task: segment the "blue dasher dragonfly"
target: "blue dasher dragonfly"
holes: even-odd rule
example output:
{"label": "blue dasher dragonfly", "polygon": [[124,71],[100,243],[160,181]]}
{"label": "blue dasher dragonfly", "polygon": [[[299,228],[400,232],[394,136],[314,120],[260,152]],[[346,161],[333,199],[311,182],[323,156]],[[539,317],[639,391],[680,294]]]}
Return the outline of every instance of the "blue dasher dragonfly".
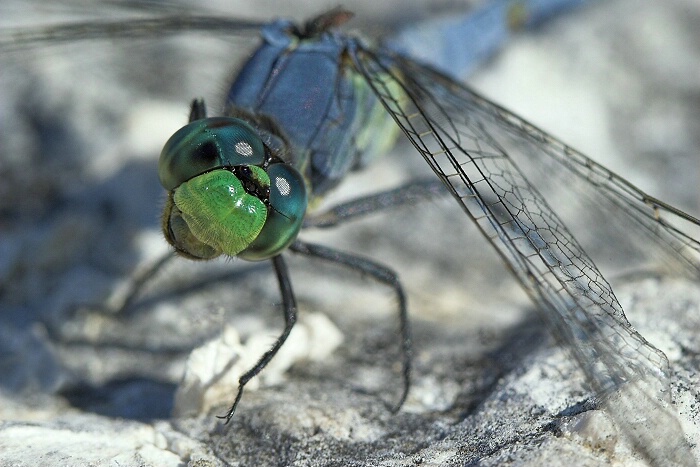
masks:
{"label": "blue dasher dragonfly", "polygon": [[[382,50],[367,48],[359,42],[351,44],[350,65],[371,89],[409,138],[504,259],[523,286],[542,310],[551,329],[568,344],[596,390],[604,393],[615,389],[623,392],[622,405],[609,407],[618,421],[631,411],[630,403],[639,411],[659,414],[660,423],[672,428],[674,421],[666,418],[662,400],[668,400],[667,364],[665,357],[630,328],[609,285],[538,192],[545,189],[530,185],[510,159],[520,152],[525,158],[539,158],[536,163],[544,172],[559,170],[563,177],[586,183],[591,196],[601,196],[611,210],[629,216],[633,226],[669,248],[669,254],[690,268],[696,268],[697,241],[672,225],[676,220],[696,224],[696,220],[660,201],[644,194],[620,178],[522,120],[436,72]],[[629,430],[634,442],[640,447],[655,446],[647,436],[659,436],[640,425]],[[323,171],[316,186],[322,187],[331,176]],[[167,189],[175,189],[181,180],[172,183],[164,175]],[[303,251],[305,244],[293,244],[293,249]],[[679,432],[669,427],[668,432],[676,436]],[[653,459],[657,455],[652,448],[648,455]],[[192,173],[179,178],[190,180]],[[183,250],[178,240],[170,240]],[[316,255],[329,255],[317,250]]]}

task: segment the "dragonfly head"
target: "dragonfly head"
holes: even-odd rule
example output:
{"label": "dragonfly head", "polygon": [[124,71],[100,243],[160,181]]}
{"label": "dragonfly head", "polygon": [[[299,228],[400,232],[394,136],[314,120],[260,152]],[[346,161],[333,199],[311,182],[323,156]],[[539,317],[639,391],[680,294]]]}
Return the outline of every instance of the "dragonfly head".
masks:
{"label": "dragonfly head", "polygon": [[214,117],[194,121],[177,131],[165,144],[159,160],[159,177],[168,194],[162,220],[162,228],[167,241],[182,255],[194,259],[210,259],[223,254],[250,260],[263,260],[279,254],[295,239],[300,229],[308,202],[304,179],[297,169],[278,158],[265,146],[254,128],[241,119],[228,117]]}

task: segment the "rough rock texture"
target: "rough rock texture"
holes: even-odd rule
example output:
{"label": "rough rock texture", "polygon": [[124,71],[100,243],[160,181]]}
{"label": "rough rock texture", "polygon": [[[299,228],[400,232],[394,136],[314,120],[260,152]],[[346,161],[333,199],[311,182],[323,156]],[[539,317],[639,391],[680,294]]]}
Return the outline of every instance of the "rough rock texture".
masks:
{"label": "rough rock texture", "polygon": [[[215,416],[225,412],[235,393],[236,376],[260,355],[282,328],[277,287],[269,266],[230,261],[197,265],[181,260],[164,269],[142,300],[118,317],[79,304],[118,301],[132,275],[167,250],[159,232],[158,211],[163,196],[156,177],[156,157],[164,140],[185,121],[189,99],[201,95],[213,102],[241,52],[227,41],[187,37],[151,44],[64,46],[0,54],[0,366],[0,465],[194,465],[547,465],[641,465],[644,461],[627,445],[564,348],[552,341],[532,306],[482,238],[448,198],[361,220],[335,232],[310,232],[303,237],[374,257],[399,271],[408,291],[414,332],[414,383],[405,406],[396,415],[387,410],[401,393],[395,300],[388,290],[341,269],[290,256],[289,264],[300,307],[300,321],[289,342],[267,371],[249,385],[232,423],[223,426]],[[487,65],[470,81],[485,93],[662,198],[697,215],[700,142],[700,10],[694,0],[618,0],[596,4],[517,37],[497,59]],[[698,459],[699,420],[697,405],[700,289],[696,283],[645,270],[638,274],[614,275],[626,267],[618,261],[610,276],[629,319],[642,335],[665,352],[673,366],[675,410]],[[377,185],[392,185],[427,170],[409,146],[403,145],[374,168],[352,178],[331,197],[336,200]],[[358,10],[357,25],[376,30],[423,13],[421,3],[382,8],[368,3],[345,6]],[[592,244],[603,264],[609,252],[625,253],[628,240],[596,246],[596,230],[584,221],[573,229]],[[274,17],[274,2],[226,5],[228,13]],[[310,1],[277,13],[304,19],[323,8]],[[25,8],[6,6],[24,24],[33,21]]]}

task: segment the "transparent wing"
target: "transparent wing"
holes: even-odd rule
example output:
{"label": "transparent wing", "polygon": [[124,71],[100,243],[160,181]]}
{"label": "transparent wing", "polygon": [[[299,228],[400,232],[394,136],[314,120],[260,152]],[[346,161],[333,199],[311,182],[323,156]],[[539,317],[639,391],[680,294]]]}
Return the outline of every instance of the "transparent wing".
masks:
{"label": "transparent wing", "polygon": [[404,58],[358,48],[354,62],[405,134],[500,255],[540,310],[547,324],[557,338],[568,346],[598,394],[608,394],[606,407],[639,450],[655,463],[674,461],[682,465],[694,462],[681,428],[668,406],[670,401],[669,364],[664,354],[655,348],[631,327],[609,283],[535,186],[527,179],[512,157],[518,155],[528,164],[543,166],[549,177],[555,171],[573,182],[582,183],[617,209],[630,229],[638,229],[688,269],[698,273],[699,242],[676,226],[676,221],[698,226],[698,220],[647,195],[623,179],[518,117],[439,73]]}
{"label": "transparent wing", "polygon": [[84,40],[107,39],[131,39],[158,38],[170,35],[178,35],[188,32],[203,32],[208,34],[227,35],[239,35],[257,32],[264,23],[260,23],[230,18],[211,16],[198,16],[174,15],[147,18],[104,20],[94,20],[65,24],[52,25],[30,28],[22,28],[3,30],[0,36],[0,49],[9,51],[35,47],[40,43],[56,45]]}
{"label": "transparent wing", "polygon": [[[45,18],[46,24],[36,24],[0,29],[0,50],[5,52],[65,43],[110,39],[153,39],[193,32],[197,32],[212,36],[237,36],[254,34],[266,23],[257,21],[229,17],[223,14],[207,13],[203,6],[196,11],[181,4],[145,2],[141,1],[110,1],[112,2],[81,3],[74,5],[53,5],[59,10],[52,14],[41,15],[51,8],[19,4],[16,8],[24,8],[25,14],[15,13],[12,17]],[[71,18],[69,23],[66,18]]]}

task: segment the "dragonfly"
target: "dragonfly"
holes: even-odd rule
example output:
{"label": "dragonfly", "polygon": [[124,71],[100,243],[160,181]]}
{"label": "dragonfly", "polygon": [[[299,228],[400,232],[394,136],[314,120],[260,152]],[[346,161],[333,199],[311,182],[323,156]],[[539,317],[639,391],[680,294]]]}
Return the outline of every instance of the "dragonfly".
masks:
{"label": "dragonfly", "polygon": [[[229,91],[225,117],[209,117],[202,101],[193,101],[189,122],[165,144],[159,166],[160,181],[169,193],[162,225],[167,240],[182,256],[207,260],[221,254],[253,260],[272,260],[282,293],[286,327],[275,344],[241,380],[235,400],[225,417],[231,419],[248,381],[264,368],[283,344],[295,321],[296,305],[282,253],[285,249],[348,265],[392,286],[398,295],[402,334],[404,387],[398,406],[405,400],[409,387],[411,349],[406,305],[401,286],[394,272],[376,262],[296,239],[302,227],[332,226],[359,215],[433,195],[436,183],[416,184],[342,205],[319,216],[305,216],[307,200],[326,194],[348,173],[392,145],[402,132],[503,260],[539,309],[552,332],[568,345],[594,389],[601,394],[617,392],[623,395],[605,406],[620,423],[635,411],[650,415],[663,430],[628,420],[624,429],[633,443],[653,464],[672,459],[681,464],[693,459],[679,425],[670,410],[667,358],[629,325],[612,288],[537,187],[524,173],[523,164],[538,165],[584,184],[590,195],[598,196],[631,227],[642,232],[689,273],[697,276],[699,243],[687,230],[700,222],[694,217],[646,193],[614,173],[502,107],[496,105],[444,73],[387,48],[370,46],[364,40],[335,32],[348,18],[345,10],[335,10],[300,26],[281,21],[263,25],[264,46],[286,51],[266,65],[264,48],[245,65]],[[277,75],[294,68],[291,50],[303,57],[305,53],[333,54],[333,68],[349,75],[308,74],[315,79],[333,78],[311,90],[332,93],[316,126],[298,118],[295,110],[311,98],[305,95],[295,96],[296,106],[287,111],[280,105],[293,86],[277,88]],[[87,31],[83,22],[42,35],[10,36],[12,44],[104,37],[114,34],[104,22]],[[226,215],[205,196],[215,190],[221,197],[236,196],[234,203],[253,215],[244,223],[249,232],[232,234]],[[210,22],[184,24],[157,17],[152,25],[140,24],[133,32],[212,27]],[[258,30],[262,24],[241,21],[221,26],[239,31]],[[221,152],[222,140],[236,151]],[[267,65],[269,81],[258,79]],[[246,237],[243,247],[230,238]],[[120,29],[116,35],[129,36],[129,30]],[[514,161],[518,154],[526,163]]]}

